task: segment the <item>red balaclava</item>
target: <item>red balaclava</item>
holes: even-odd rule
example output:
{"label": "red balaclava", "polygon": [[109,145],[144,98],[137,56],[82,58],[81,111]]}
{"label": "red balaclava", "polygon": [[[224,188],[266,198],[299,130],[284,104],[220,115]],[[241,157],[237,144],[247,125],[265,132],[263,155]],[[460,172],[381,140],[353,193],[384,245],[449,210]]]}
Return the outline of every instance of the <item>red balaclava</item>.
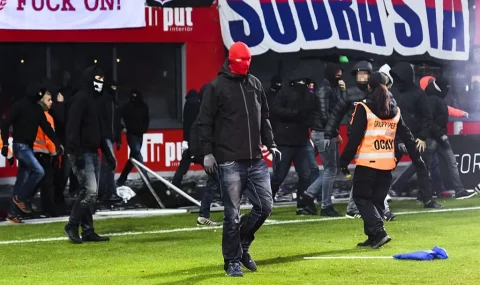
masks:
{"label": "red balaclava", "polygon": [[230,47],[229,54],[229,67],[232,73],[239,75],[247,75],[251,62],[251,55],[248,47],[245,43],[241,42],[236,42]]}

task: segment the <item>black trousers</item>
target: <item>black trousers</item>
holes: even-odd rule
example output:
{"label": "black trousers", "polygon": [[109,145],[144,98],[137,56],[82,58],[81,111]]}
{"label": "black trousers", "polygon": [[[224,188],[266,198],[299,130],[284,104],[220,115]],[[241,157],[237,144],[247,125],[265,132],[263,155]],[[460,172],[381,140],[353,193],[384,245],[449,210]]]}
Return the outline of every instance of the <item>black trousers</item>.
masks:
{"label": "black trousers", "polygon": [[384,230],[383,218],[385,209],[384,202],[389,190],[392,180],[391,170],[379,170],[363,166],[357,166],[354,173],[353,182],[353,188],[352,195],[359,212],[364,222],[364,231],[367,236],[373,236]]}
{"label": "black trousers", "polygon": [[176,171],[172,180],[172,184],[180,188],[183,177],[188,171],[192,161],[189,149],[188,149],[183,152],[181,161]]}
{"label": "black trousers", "polygon": [[51,216],[58,216],[60,215],[57,203],[55,202],[54,189],[54,170],[52,161],[52,157],[48,154],[40,153],[35,153],[36,158],[44,170],[45,174],[40,182],[39,181],[38,187],[40,188],[41,198],[41,204],[43,212],[47,213]]}

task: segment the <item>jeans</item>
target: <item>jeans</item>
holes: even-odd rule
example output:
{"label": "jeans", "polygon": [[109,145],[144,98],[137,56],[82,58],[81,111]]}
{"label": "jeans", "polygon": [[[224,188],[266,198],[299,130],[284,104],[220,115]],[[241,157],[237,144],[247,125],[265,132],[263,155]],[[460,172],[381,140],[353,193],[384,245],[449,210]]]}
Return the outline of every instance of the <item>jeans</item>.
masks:
{"label": "jeans", "polygon": [[[143,136],[138,136],[131,134],[127,134],[127,141],[130,151],[130,158],[134,158],[138,161],[143,163],[143,158],[141,154],[141,150],[143,142]],[[132,161],[128,160],[122,171],[122,172],[117,182],[118,185],[123,185],[126,181],[128,177],[128,174],[132,171],[133,167],[134,167]],[[148,176],[146,172],[142,168],[142,171],[148,180]]]}
{"label": "jeans", "polygon": [[213,200],[213,195],[215,191],[219,190],[219,183],[218,174],[214,174],[208,175],[208,177],[206,187],[203,194],[200,208],[199,212],[199,216],[205,218],[209,219],[210,217],[210,207]]}
{"label": "jeans", "polygon": [[307,146],[299,147],[279,146],[278,148],[282,155],[281,160],[275,162],[275,171],[271,183],[272,193],[273,197],[278,191],[280,186],[289,172],[292,161],[299,178],[298,182],[297,193],[297,208],[304,208],[303,195],[306,189],[308,188],[310,180],[310,173],[309,150]]}
{"label": "jeans", "polygon": [[310,143],[307,145],[309,153],[309,157],[310,171],[311,171],[310,176],[310,182],[309,180],[310,185],[315,182],[320,175],[320,172],[319,167],[317,162],[316,157],[315,151],[313,145]]}
{"label": "jeans", "polygon": [[440,165],[437,153],[436,152],[432,154],[431,170],[432,186],[436,193],[440,193],[442,191],[446,190],[446,188],[443,182],[443,179],[440,172]]}
{"label": "jeans", "polygon": [[93,209],[97,195],[100,166],[99,155],[96,153],[84,153],[85,165],[84,169],[79,169],[76,165],[76,159],[74,155],[69,154],[68,158],[72,166],[72,171],[76,176],[79,183],[80,190],[72,209],[69,221],[70,226],[78,228],[78,226],[82,226],[83,233],[92,232],[94,231],[93,224]]}
{"label": "jeans", "polygon": [[[219,169],[220,188],[223,194],[224,206],[224,221],[223,226],[222,249],[223,256],[226,263],[240,260],[244,252],[248,252],[250,246],[254,239],[255,232],[259,229],[270,214],[273,206],[272,192],[270,186],[270,178],[267,166],[263,159],[257,160],[243,160],[226,162],[219,164],[218,171]],[[240,211],[240,201],[244,190],[253,207],[251,211],[242,218],[242,224],[240,225],[239,215]]]}
{"label": "jeans", "polygon": [[312,137],[313,141],[320,153],[322,164],[323,162],[324,170],[323,175],[317,178],[315,182],[307,189],[307,194],[312,197],[316,197],[321,191],[322,197],[321,208],[325,209],[332,206],[332,200],[331,200],[333,189],[334,182],[338,172],[339,153],[337,144],[332,138],[328,148],[324,147],[325,137],[323,132],[312,131]]}
{"label": "jeans", "polygon": [[183,177],[188,171],[192,162],[192,161],[189,149],[186,149],[182,154],[182,158],[172,180],[172,184],[180,188]]}
{"label": "jeans", "polygon": [[448,168],[449,173],[454,189],[457,193],[463,191],[465,189],[460,179],[459,170],[458,172],[457,162],[450,144],[447,138],[446,142],[439,143],[434,139],[428,138],[426,142],[425,162],[427,166],[427,168],[431,169],[434,154],[437,152],[445,163]]}
{"label": "jeans", "polygon": [[[99,195],[103,198],[107,198],[116,192],[116,187],[114,178],[115,176],[115,170],[111,170],[111,168],[108,164],[107,160],[104,154],[102,154],[100,173],[99,189],[98,191]],[[110,151],[114,156],[113,142],[107,139],[106,141],[107,145]]]}
{"label": "jeans", "polygon": [[18,196],[18,200],[24,202],[32,198],[35,194],[37,185],[45,174],[44,169],[35,157],[33,149],[25,144],[14,143],[12,148],[14,155],[19,162],[18,170],[17,175],[17,179],[14,186],[13,192],[13,196]]}
{"label": "jeans", "polygon": [[366,235],[371,237],[379,233],[384,230],[383,215],[384,217],[384,202],[390,188],[392,177],[391,170],[379,170],[362,166],[357,166],[354,174],[352,195],[361,216],[364,222],[364,232]]}

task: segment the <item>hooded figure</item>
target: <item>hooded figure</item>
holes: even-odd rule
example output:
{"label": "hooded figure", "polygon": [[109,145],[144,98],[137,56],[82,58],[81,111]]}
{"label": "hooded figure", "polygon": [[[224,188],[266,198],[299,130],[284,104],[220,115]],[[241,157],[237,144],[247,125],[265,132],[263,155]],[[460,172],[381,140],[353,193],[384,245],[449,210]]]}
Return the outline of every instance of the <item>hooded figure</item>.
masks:
{"label": "hooded figure", "polygon": [[387,78],[387,80],[386,85],[388,89],[392,89],[391,88],[394,82],[393,78],[390,74],[391,67],[387,64],[384,65],[379,68],[379,72],[386,76]]}
{"label": "hooded figure", "polygon": [[447,127],[449,115],[448,112],[448,107],[445,99],[449,91],[450,86],[449,85],[448,79],[444,77],[441,77],[435,80],[434,79],[429,83],[425,89],[425,91],[428,96],[428,103],[433,119],[430,133],[432,138],[437,139],[447,134]]}
{"label": "hooded figure", "polygon": [[137,136],[142,137],[144,133],[148,131],[150,119],[149,116],[149,110],[148,105],[144,102],[142,93],[137,90],[132,90],[130,95],[129,100],[122,108],[122,117],[126,128],[128,132]]}
{"label": "hooded figure", "polygon": [[269,108],[272,109],[274,102],[275,98],[278,93],[282,88],[283,83],[282,78],[278,75],[276,75],[272,77],[270,83],[270,87],[267,91],[266,94]]}
{"label": "hooded figure", "polygon": [[186,142],[186,148],[188,148],[188,143],[190,139],[189,134],[190,136],[190,130],[192,125],[196,119],[198,115],[200,109],[201,99],[200,93],[195,90],[196,89],[191,89],[185,97],[185,103],[183,113],[183,137],[184,145]]}

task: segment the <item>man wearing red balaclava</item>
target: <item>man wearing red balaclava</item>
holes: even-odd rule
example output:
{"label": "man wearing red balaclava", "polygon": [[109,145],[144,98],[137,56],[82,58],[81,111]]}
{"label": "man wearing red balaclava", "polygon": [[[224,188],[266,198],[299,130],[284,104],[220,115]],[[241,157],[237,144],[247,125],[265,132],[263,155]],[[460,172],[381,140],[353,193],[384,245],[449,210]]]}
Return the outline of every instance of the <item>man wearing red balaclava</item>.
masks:
{"label": "man wearing red balaclava", "polygon": [[[261,83],[258,79],[249,73],[251,55],[248,47],[243,42],[237,42],[231,46],[228,57],[216,78],[209,83],[205,91],[197,120],[198,135],[204,158],[204,167],[206,172],[211,175],[218,171],[219,179],[224,201],[224,216],[222,246],[222,251],[224,259],[224,269],[228,276],[237,277],[244,276],[240,264],[252,271],[256,270],[257,266],[250,256],[249,249],[250,245],[254,239],[255,232],[260,228],[271,212],[273,203],[269,172],[262,155],[262,145],[266,146],[277,159],[281,159],[281,154],[276,147],[269,118],[269,110],[266,96]],[[240,199],[244,191],[253,206],[251,213],[240,216]]]}

